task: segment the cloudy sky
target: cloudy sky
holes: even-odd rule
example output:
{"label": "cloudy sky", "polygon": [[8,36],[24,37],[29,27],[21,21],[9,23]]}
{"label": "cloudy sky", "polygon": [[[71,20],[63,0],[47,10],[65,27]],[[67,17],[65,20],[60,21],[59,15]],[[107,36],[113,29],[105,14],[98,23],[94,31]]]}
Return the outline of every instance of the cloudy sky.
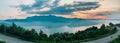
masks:
{"label": "cloudy sky", "polygon": [[29,16],[34,16],[38,15],[42,16],[51,15],[60,16],[68,18],[82,18],[95,19],[99,18],[104,19],[108,18],[109,20],[109,18],[112,19],[119,19],[120,17],[120,6],[119,4],[120,0],[0,0],[0,18],[1,20],[6,19],[21,18],[25,18]]}

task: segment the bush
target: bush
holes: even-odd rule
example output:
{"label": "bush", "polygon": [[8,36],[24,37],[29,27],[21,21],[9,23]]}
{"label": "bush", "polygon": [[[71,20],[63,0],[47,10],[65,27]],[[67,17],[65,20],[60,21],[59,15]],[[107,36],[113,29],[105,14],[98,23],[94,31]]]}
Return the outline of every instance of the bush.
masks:
{"label": "bush", "polygon": [[118,38],[110,42],[111,43],[120,43],[120,37],[118,37]]}
{"label": "bush", "polygon": [[[74,33],[65,32],[61,33],[57,33],[51,34],[49,36],[46,34],[41,30],[40,31],[38,34],[34,29],[30,30],[26,30],[23,28],[19,26],[18,26],[14,23],[12,23],[12,26],[8,26],[4,25],[5,24],[0,25],[0,31],[1,33],[5,33],[16,36],[16,37],[20,37],[22,39],[29,40],[27,41],[32,41],[36,42],[36,41],[41,43],[54,42],[62,42],[60,43],[67,42],[65,43],[69,42],[68,43],[71,41],[75,41],[73,42],[78,41],[82,41],[86,40],[84,41],[89,40],[97,39],[98,37],[102,37],[101,38],[106,35],[107,36],[109,35],[107,34],[112,34],[117,30],[116,26],[114,29],[108,29],[105,25],[104,23],[100,28],[95,27],[97,26],[90,27],[83,31],[79,31]],[[114,24],[110,23],[110,27],[113,27],[113,25]]]}
{"label": "bush", "polygon": [[0,42],[1,43],[5,43],[7,42],[1,41]]}

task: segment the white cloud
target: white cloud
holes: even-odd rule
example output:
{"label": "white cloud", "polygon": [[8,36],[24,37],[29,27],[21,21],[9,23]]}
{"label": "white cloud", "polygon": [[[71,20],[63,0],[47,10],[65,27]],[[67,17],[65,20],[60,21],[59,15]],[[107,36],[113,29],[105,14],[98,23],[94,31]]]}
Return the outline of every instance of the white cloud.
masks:
{"label": "white cloud", "polygon": [[51,8],[46,7],[40,10],[41,11],[47,11],[51,9]]}

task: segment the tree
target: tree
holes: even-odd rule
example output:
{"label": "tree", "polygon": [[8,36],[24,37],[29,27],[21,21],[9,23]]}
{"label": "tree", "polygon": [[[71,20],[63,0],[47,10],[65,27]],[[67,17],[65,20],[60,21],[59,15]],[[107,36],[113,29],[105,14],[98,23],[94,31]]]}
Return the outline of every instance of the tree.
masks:
{"label": "tree", "polygon": [[99,28],[101,29],[105,29],[105,27],[106,29],[105,24],[101,24],[103,25]]}
{"label": "tree", "polygon": [[[74,35],[74,33],[65,32],[61,33],[57,32],[59,33],[50,34],[48,38],[47,34],[45,34],[41,29],[38,34],[35,30],[35,29],[30,30],[26,30],[23,28],[19,26],[17,26],[13,21],[12,26],[8,26],[4,25],[5,24],[0,25],[0,32],[3,33],[5,32],[12,35],[23,38],[30,41],[52,41],[59,42],[63,43],[63,41],[70,41],[83,40],[95,38],[105,35],[112,32],[116,32],[117,31],[117,27],[114,26],[115,27],[114,28],[110,30],[111,29],[105,29],[108,28],[104,25],[106,24],[102,24],[99,30],[96,26],[93,26],[89,28],[85,29],[87,30],[81,31],[77,31]],[[109,24],[112,26],[114,25],[111,23]]]}
{"label": "tree", "polygon": [[113,31],[117,31],[117,27],[114,27]]}
{"label": "tree", "polygon": [[111,32],[107,29],[106,28],[105,24],[102,24],[102,25],[99,30],[98,35],[103,35],[108,33]]}
{"label": "tree", "polygon": [[37,31],[36,33],[35,29],[32,29],[31,32],[31,36],[33,37],[30,37],[34,40],[37,40],[38,36]]}
{"label": "tree", "polygon": [[32,40],[32,35],[31,31],[27,30],[23,33],[23,36],[22,37],[27,40]]}
{"label": "tree", "polygon": [[46,40],[48,38],[46,34],[45,35],[41,29],[38,35],[38,40]]}
{"label": "tree", "polygon": [[114,24],[113,23],[109,23],[110,26],[114,26]]}
{"label": "tree", "polygon": [[0,31],[6,33],[6,27],[3,23],[0,27]]}
{"label": "tree", "polygon": [[37,32],[33,29],[31,30],[27,30],[23,33],[22,37],[24,37],[24,39],[29,40],[33,40],[31,41],[37,40],[38,36]]}
{"label": "tree", "polygon": [[17,26],[13,21],[12,26],[14,28],[18,27]]}
{"label": "tree", "polygon": [[19,27],[16,28],[16,35],[21,36],[22,36],[25,31],[25,29],[19,26]]}
{"label": "tree", "polygon": [[75,33],[74,38],[76,40],[80,40],[84,39],[85,35],[84,37],[84,31],[79,31]]}
{"label": "tree", "polygon": [[17,29],[16,31],[17,27],[17,26],[13,21],[12,26],[10,26],[9,31],[11,34],[17,35]]}

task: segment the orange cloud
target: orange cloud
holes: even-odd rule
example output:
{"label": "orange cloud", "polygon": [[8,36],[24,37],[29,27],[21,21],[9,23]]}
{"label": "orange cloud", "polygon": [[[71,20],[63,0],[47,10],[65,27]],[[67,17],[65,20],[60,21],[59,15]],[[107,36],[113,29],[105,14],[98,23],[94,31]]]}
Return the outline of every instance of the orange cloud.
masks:
{"label": "orange cloud", "polygon": [[94,19],[104,19],[108,17],[105,15],[97,15],[98,12],[86,13],[75,12],[75,13],[72,14],[74,15],[65,15],[62,17],[71,18],[81,18]]}
{"label": "orange cloud", "polygon": [[104,19],[108,17],[106,16],[95,16],[92,18],[97,18]]}

